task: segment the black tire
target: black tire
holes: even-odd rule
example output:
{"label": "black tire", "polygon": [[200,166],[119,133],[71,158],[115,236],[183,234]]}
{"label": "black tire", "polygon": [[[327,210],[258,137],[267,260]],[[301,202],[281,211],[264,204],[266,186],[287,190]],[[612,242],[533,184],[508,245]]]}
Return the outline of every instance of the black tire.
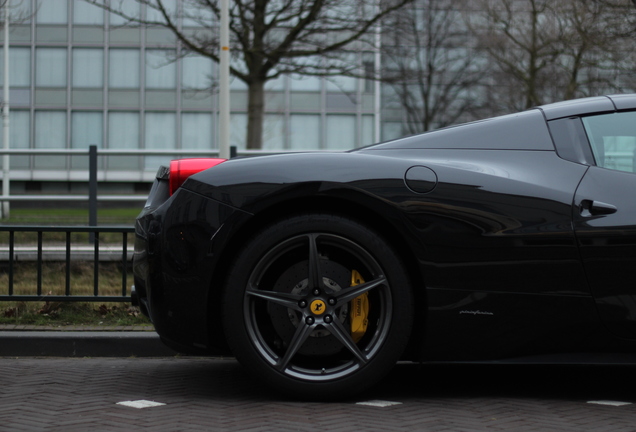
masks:
{"label": "black tire", "polygon": [[[353,395],[373,385],[386,374],[401,356],[409,340],[413,320],[412,290],[405,269],[389,245],[378,233],[351,219],[325,214],[292,216],[267,227],[252,239],[238,256],[231,270],[224,290],[223,323],[228,342],[238,360],[258,377],[276,389],[295,396],[312,399],[334,399]],[[368,313],[366,331],[357,332],[355,342],[349,321],[355,298],[357,313],[362,309]],[[352,273],[355,269],[362,278],[360,285],[352,284]],[[367,292],[368,308],[362,308],[359,297]]]}

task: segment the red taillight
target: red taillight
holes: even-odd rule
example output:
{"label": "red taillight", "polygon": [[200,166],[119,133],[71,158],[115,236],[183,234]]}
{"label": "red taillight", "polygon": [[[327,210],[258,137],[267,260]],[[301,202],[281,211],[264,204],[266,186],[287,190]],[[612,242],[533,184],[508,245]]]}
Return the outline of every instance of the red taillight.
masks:
{"label": "red taillight", "polygon": [[192,175],[212,167],[226,161],[226,159],[216,158],[194,158],[190,159],[185,159],[173,160],[170,162],[169,185],[170,195],[172,195],[185,181],[188,177]]}

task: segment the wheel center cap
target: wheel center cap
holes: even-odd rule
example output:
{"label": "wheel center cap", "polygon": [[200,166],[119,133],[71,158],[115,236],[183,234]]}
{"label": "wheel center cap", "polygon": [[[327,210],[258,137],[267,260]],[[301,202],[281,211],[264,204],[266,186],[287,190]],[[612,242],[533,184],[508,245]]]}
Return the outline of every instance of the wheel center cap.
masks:
{"label": "wheel center cap", "polygon": [[318,299],[311,301],[310,307],[310,311],[315,315],[321,315],[325,312],[326,308],[326,304],[323,300],[319,299]]}

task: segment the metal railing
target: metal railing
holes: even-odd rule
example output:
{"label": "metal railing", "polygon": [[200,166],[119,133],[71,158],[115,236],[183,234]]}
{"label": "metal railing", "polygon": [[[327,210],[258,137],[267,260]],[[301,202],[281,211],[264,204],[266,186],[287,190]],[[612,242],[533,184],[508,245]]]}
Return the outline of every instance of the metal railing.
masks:
{"label": "metal railing", "polygon": [[[7,262],[7,272],[8,282],[6,287],[0,287],[0,301],[52,301],[65,302],[70,301],[93,302],[131,302],[127,285],[128,267],[132,258],[132,253],[129,249],[128,234],[134,233],[134,227],[47,227],[25,226],[0,226],[0,233],[8,233],[8,244],[0,246],[0,262]],[[100,295],[99,284],[99,264],[104,258],[103,254],[109,254],[109,259],[121,262],[122,281],[120,295]],[[93,280],[92,295],[73,295],[71,288],[71,265],[79,256],[84,259],[88,254],[93,264]],[[15,266],[25,260],[19,260],[19,255],[26,253],[33,254],[36,262],[36,284],[29,289],[34,294],[15,294]],[[52,260],[64,262],[65,273],[64,294],[49,295],[47,288],[43,286],[43,262]],[[37,244],[30,248],[16,247],[15,233],[37,233]],[[43,246],[43,233],[65,233],[65,240],[62,246],[52,248]],[[121,248],[114,246],[110,246],[106,249],[100,247],[100,237],[102,233],[122,234]],[[71,234],[85,233],[94,235],[94,242],[88,246],[79,247],[71,243]]]}
{"label": "metal railing", "polygon": [[[98,156],[173,156],[177,154],[181,157],[187,156],[210,157],[215,154],[209,151],[193,150],[122,150],[100,149],[95,145],[91,145],[86,149],[0,149],[0,155],[14,155],[45,156],[63,155],[68,156],[82,156],[88,158],[87,178],[89,187],[88,195],[0,195],[0,203],[22,201],[51,201],[55,202],[64,201],[88,201],[89,216],[88,225],[92,227],[97,226],[97,206],[98,201],[128,202],[132,201],[141,202],[145,201],[147,195],[98,195]],[[236,156],[236,149],[233,148],[231,154]],[[11,179],[5,179],[3,174],[3,183]]]}

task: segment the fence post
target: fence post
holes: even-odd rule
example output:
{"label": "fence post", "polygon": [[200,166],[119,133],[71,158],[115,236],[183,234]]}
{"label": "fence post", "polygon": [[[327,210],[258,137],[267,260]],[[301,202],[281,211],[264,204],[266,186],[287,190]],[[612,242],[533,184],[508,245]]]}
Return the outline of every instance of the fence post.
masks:
{"label": "fence post", "polygon": [[[97,225],[97,145],[90,145],[89,148],[89,226],[93,227]],[[94,243],[95,239],[95,234],[90,232],[89,239],[90,243]]]}
{"label": "fence post", "polygon": [[237,157],[237,146],[230,146],[230,159]]}

